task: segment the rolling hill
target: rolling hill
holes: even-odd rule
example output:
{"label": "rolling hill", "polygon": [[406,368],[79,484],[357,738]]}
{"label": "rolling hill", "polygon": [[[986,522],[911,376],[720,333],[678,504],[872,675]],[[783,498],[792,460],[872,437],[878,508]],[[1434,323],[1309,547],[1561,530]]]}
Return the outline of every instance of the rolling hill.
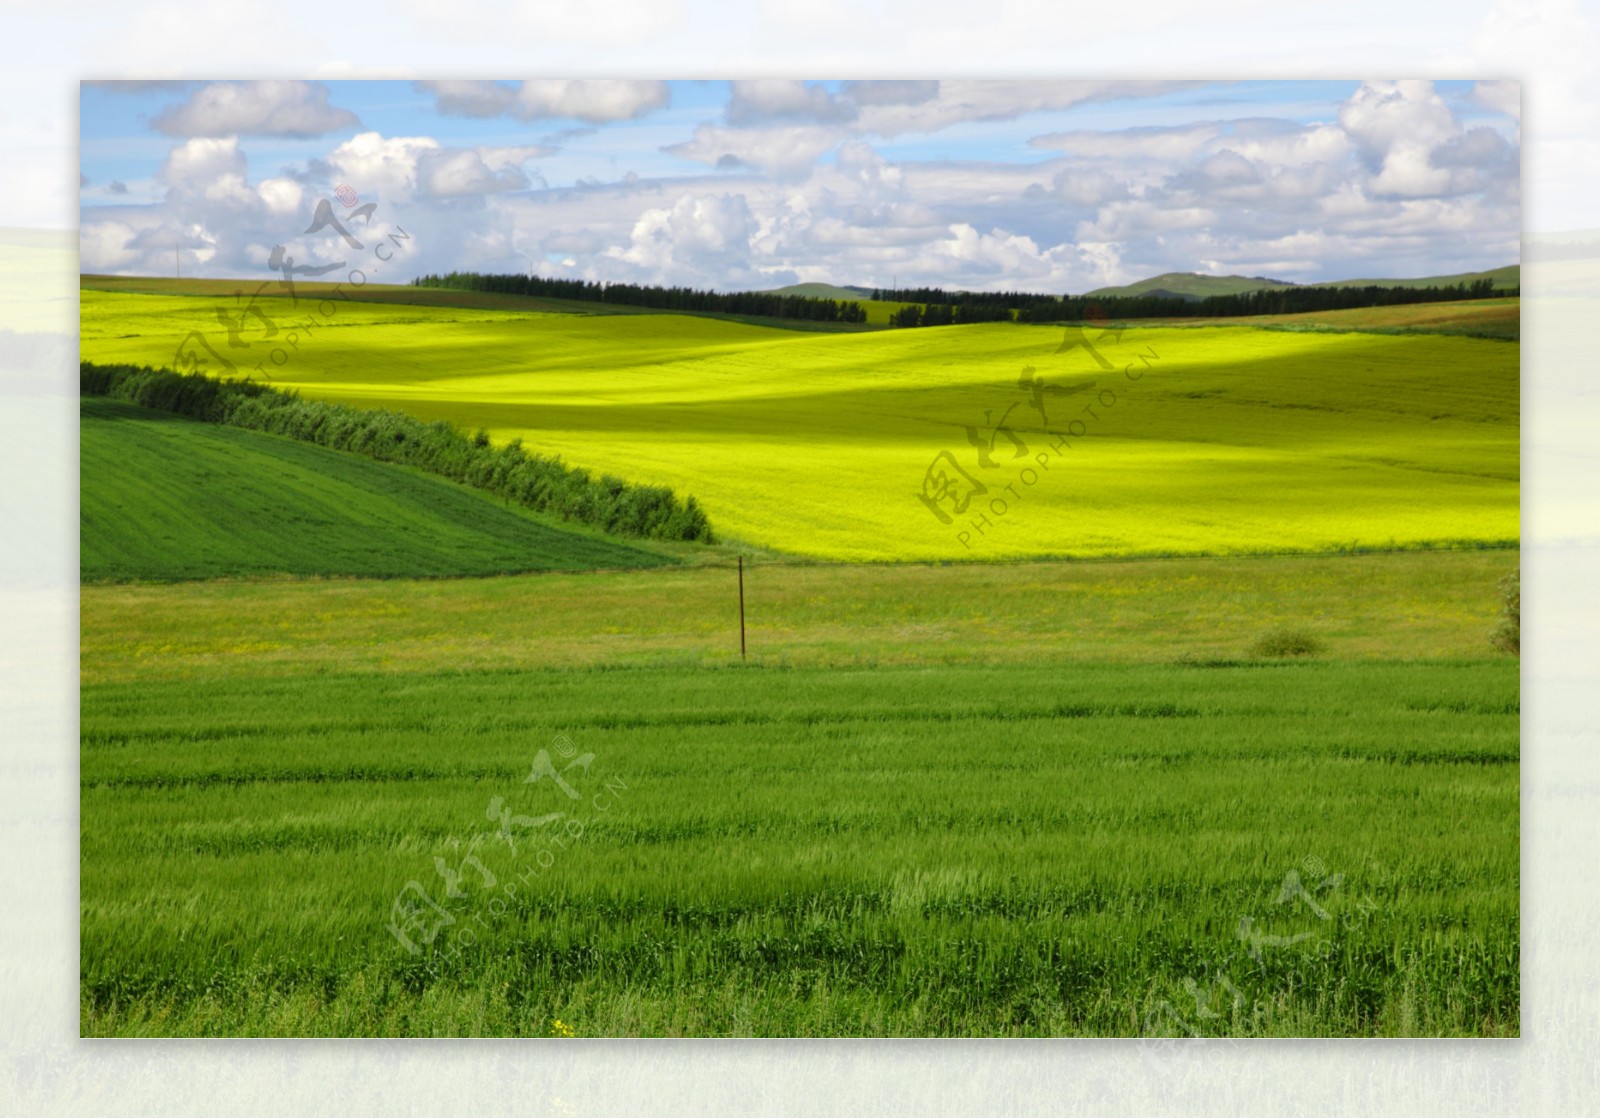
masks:
{"label": "rolling hill", "polygon": [[1172,272],[1163,274],[1125,285],[1099,288],[1084,294],[1088,296],[1147,296],[1197,299],[1210,296],[1239,294],[1250,291],[1295,286],[1288,282],[1262,277],[1216,276],[1193,273]]}
{"label": "rolling hill", "polygon": [[1491,280],[1496,289],[1504,290],[1520,288],[1520,265],[1510,265],[1491,270],[1405,279],[1387,278],[1363,278],[1323,282],[1306,286],[1317,287],[1353,287],[1376,286],[1407,288],[1452,286],[1472,283],[1486,279]]}
{"label": "rolling hill", "polygon": [[[1103,367],[1081,349],[1064,353],[1059,329],[1000,324],[816,335],[678,314],[595,316],[347,303],[274,372],[274,384],[311,398],[400,411],[528,445],[589,469],[694,494],[722,537],[784,552],[835,559],[908,560],[1352,550],[1511,542],[1519,537],[1519,379],[1516,347],[1472,337],[1265,330],[1243,323],[1218,327],[1138,326],[1097,343]],[[216,330],[211,299],[83,292],[81,346],[84,360],[172,364],[175,346],[192,330]],[[956,499],[921,499],[940,468]]]}

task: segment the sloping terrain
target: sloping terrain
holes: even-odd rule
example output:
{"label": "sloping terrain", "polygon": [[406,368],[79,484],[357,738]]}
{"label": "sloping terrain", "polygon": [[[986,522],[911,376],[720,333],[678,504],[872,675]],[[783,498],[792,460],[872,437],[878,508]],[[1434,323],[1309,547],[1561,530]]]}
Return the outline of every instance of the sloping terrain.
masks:
{"label": "sloping terrain", "polygon": [[549,523],[461,486],[408,469],[256,432],[207,424],[100,398],[81,400],[81,575],[84,580],[171,580],[270,575],[374,576],[439,576],[654,566],[672,561],[660,553]]}
{"label": "sloping terrain", "polygon": [[[525,444],[595,471],[696,495],[720,536],[790,553],[840,559],[894,560],[1317,551],[1514,542],[1519,536],[1519,367],[1517,346],[1471,337],[1156,325],[1085,335],[1057,328],[988,324],[854,334],[809,334],[679,315],[592,316],[350,303],[290,345],[281,338],[242,351],[259,364],[277,347],[272,383],[310,397],[396,410]],[[84,292],[82,304],[83,358],[170,365],[188,331],[202,330],[224,344],[211,299]]]}

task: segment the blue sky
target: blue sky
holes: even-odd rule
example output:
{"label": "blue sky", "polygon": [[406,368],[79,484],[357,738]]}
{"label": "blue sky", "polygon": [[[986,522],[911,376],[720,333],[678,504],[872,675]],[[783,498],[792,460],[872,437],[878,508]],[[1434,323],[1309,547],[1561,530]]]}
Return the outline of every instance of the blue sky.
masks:
{"label": "blue sky", "polygon": [[170,274],[177,249],[185,275],[256,276],[279,244],[305,263],[337,260],[339,245],[305,235],[317,202],[345,184],[377,207],[367,221],[411,233],[411,271],[488,270],[737,289],[804,281],[1077,291],[1166,271],[1263,274],[1294,280],[1421,275],[1491,267],[1516,261],[1520,216],[1520,94],[1515,82],[1431,82],[647,81],[86,82],[81,91],[81,246],[84,271]]}

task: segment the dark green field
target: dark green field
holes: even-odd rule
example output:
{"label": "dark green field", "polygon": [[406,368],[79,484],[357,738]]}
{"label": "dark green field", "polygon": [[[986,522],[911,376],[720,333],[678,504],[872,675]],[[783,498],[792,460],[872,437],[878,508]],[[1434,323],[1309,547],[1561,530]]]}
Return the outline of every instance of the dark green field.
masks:
{"label": "dark green field", "polygon": [[[1515,1034],[1518,1029],[1518,693],[1515,661],[1498,662],[839,669],[661,669],[330,675],[92,686],[82,693],[82,1030],[87,1034],[924,1034]],[[549,779],[526,783],[540,752],[563,768],[560,733],[593,762],[563,770],[576,800]],[[412,881],[437,905],[408,934],[415,956],[389,930],[397,901],[421,903]],[[463,873],[452,899],[440,871]]]}
{"label": "dark green field", "polygon": [[84,580],[174,580],[287,574],[306,576],[465,576],[528,571],[644,567],[673,562],[661,553],[551,522],[436,477],[272,435],[202,423],[101,398],[82,398],[80,408],[81,458],[81,573]]}
{"label": "dark green field", "polygon": [[[738,661],[733,573],[719,567],[441,581],[289,581],[83,588],[81,1029],[87,1034],[1142,1034],[1515,1035],[1519,1028],[1518,663],[1488,648],[1496,578],[1516,565],[1514,552],[1470,552],[964,567],[760,566],[747,571],[753,659]],[[1325,644],[1323,658],[1273,659],[1251,651],[1262,632],[1305,625]],[[423,905],[413,956],[389,929],[397,900]],[[529,777],[542,750],[579,796]]]}

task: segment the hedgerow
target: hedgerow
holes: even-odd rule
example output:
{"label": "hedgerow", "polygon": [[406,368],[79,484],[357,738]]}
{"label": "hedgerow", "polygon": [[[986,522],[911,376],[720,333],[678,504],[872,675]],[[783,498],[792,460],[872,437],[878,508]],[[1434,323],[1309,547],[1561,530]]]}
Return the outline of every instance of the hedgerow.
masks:
{"label": "hedgerow", "polygon": [[79,391],[210,422],[277,434],[339,450],[415,467],[492,493],[535,510],[593,526],[617,535],[665,540],[713,542],[711,524],[692,496],[680,501],[669,487],[635,485],[610,475],[594,475],[559,458],[528,452],[518,439],[496,448],[482,431],[471,437],[443,421],[427,422],[395,411],[359,409],[340,404],[312,401],[251,381],[224,381],[143,366],[81,362]]}

